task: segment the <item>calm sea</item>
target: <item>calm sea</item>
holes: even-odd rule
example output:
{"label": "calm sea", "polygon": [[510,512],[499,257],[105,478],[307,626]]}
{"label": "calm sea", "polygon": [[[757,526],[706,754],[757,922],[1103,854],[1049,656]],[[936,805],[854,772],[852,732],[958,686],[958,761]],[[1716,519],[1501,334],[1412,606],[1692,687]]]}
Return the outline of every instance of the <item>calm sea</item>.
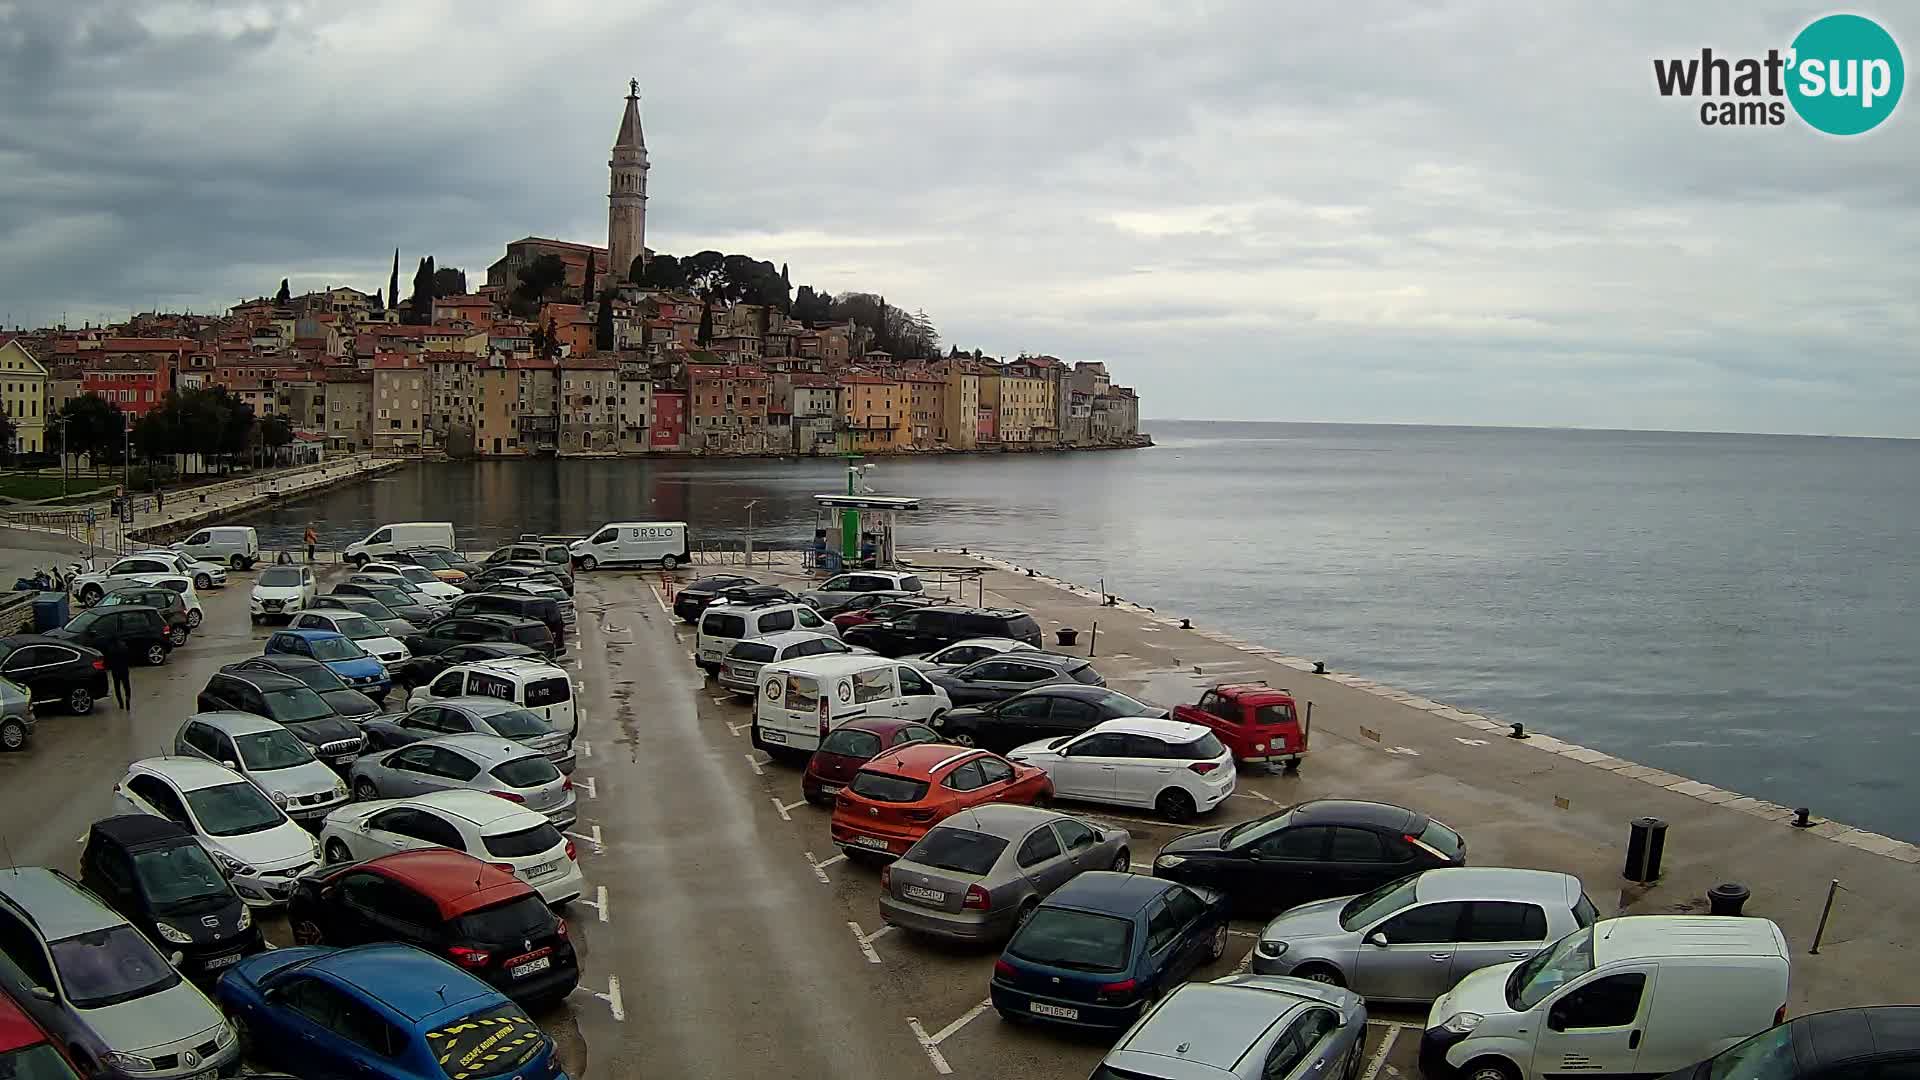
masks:
{"label": "calm sea", "polygon": [[[1197,620],[1406,689],[1705,781],[1911,839],[1920,839],[1920,750],[1912,719],[1920,690],[1920,442],[1796,437],[1338,425],[1157,422],[1155,449],[1085,454],[883,460],[869,474],[876,491],[926,500],[902,546],[973,546]],[[454,520],[466,545],[482,549],[523,531],[582,533],[610,519],[685,519],[706,539],[738,541],[751,503],[760,546],[801,547],[815,523],[811,494],[844,490],[844,471],[833,461],[438,463],[252,516],[267,543],[291,544],[308,524],[342,545],[386,520]]]}

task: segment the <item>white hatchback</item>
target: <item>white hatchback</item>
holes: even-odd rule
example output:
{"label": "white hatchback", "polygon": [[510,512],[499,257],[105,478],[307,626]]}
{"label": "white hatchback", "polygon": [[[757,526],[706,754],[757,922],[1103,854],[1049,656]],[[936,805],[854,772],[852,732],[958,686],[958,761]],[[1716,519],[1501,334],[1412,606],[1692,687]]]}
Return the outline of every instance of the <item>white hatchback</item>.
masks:
{"label": "white hatchback", "polygon": [[317,580],[309,567],[276,565],[262,570],[252,588],[250,613],[253,622],[258,623],[265,619],[286,616],[316,605],[318,595]]}
{"label": "white hatchback", "polygon": [[1231,753],[1207,727],[1174,720],[1144,717],[1125,717],[1105,721],[1080,734],[1027,744],[1007,754],[1008,759],[1041,768],[1049,774],[1057,797],[1126,806],[1153,808],[1176,822],[1219,807],[1235,791],[1236,771]]}
{"label": "white hatchback", "polygon": [[188,757],[162,757],[135,761],[114,790],[116,813],[146,814],[166,818],[189,830],[227,873],[244,903],[254,906],[280,905],[288,899],[296,879],[316,866],[320,857],[320,841],[295,822],[252,782],[234,771],[214,763]]}
{"label": "white hatchback", "polygon": [[418,565],[375,561],[366,563],[359,569],[358,573],[382,573],[396,575],[418,587],[422,594],[435,600],[450,602],[466,595],[465,591],[454,585],[440,579],[433,571]]}
{"label": "white hatchback", "polygon": [[356,803],[329,813],[319,834],[328,863],[366,859],[412,849],[440,846],[457,850],[509,870],[538,891],[547,904],[558,906],[578,898],[585,888],[574,843],[563,836],[543,814],[483,791],[454,789],[403,798]]}
{"label": "white hatchback", "polygon": [[392,636],[375,620],[363,614],[342,608],[325,607],[327,600],[321,599],[314,602],[320,606],[296,616],[289,624],[291,629],[316,629],[337,632],[353,640],[360,648],[377,658],[387,669],[390,675],[412,657],[403,642]]}

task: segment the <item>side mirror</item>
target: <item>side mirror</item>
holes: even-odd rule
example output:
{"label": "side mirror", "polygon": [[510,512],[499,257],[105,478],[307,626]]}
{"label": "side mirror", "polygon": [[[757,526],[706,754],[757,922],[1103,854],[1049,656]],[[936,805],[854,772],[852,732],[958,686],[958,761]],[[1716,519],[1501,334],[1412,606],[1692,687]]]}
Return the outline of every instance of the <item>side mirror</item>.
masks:
{"label": "side mirror", "polygon": [[32,996],[40,1000],[48,1002],[53,1002],[57,1000],[56,995],[52,989],[35,984],[31,988],[30,992]]}
{"label": "side mirror", "polygon": [[234,761],[228,760],[221,761],[222,766],[228,769],[237,771],[237,765]]}
{"label": "side mirror", "polygon": [[1377,930],[1367,935],[1366,940],[1367,944],[1378,947],[1386,947],[1390,944],[1387,935],[1382,931]]}

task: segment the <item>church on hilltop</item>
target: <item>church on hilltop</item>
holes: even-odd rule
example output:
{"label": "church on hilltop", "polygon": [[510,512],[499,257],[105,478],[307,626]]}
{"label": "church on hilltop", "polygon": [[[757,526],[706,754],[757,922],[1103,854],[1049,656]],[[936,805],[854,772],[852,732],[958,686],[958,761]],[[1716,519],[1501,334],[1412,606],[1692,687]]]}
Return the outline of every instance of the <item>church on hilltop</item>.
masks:
{"label": "church on hilltop", "polygon": [[520,271],[544,255],[557,255],[566,266],[565,287],[577,294],[585,285],[591,260],[594,282],[604,284],[626,281],[636,256],[653,254],[645,247],[647,186],[649,165],[641,120],[637,80],[630,80],[624,111],[608,163],[610,172],[607,244],[603,248],[531,235],[509,243],[503,257],[488,267],[486,283],[491,290],[509,290],[518,284]]}

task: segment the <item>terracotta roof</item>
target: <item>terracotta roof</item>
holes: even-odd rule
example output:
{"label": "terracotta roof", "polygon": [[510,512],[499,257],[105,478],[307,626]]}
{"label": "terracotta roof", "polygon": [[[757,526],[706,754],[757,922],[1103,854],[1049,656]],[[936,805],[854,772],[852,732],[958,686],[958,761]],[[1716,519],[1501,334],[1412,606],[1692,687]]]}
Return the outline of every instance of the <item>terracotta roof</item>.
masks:
{"label": "terracotta roof", "polygon": [[838,383],[836,379],[830,376],[807,373],[796,373],[791,376],[791,385],[796,388],[838,388]]}
{"label": "terracotta roof", "polygon": [[617,370],[618,362],[615,357],[596,355],[563,356],[559,361],[560,370]]}
{"label": "terracotta roof", "polygon": [[439,363],[473,363],[478,359],[474,354],[463,352],[443,350],[425,351],[421,356],[422,361],[430,364]]}
{"label": "terracotta roof", "polygon": [[844,384],[875,385],[897,385],[897,379],[868,374],[848,374],[841,377],[840,381]]}
{"label": "terracotta roof", "polygon": [[101,344],[102,351],[119,352],[183,352],[197,347],[197,342],[189,339],[163,338],[107,338]]}
{"label": "terracotta roof", "polygon": [[418,366],[413,356],[406,354],[393,354],[389,353],[373,356],[373,370],[387,370],[413,368]]}

